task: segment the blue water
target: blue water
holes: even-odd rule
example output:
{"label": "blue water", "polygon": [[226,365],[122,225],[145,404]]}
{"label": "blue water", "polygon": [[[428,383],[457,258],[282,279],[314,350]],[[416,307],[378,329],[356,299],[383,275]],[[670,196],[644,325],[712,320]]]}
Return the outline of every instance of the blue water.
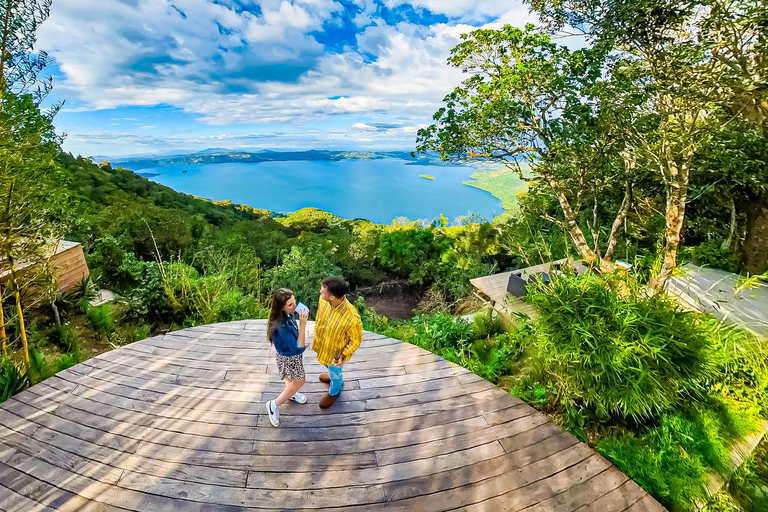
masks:
{"label": "blue water", "polygon": [[[387,224],[397,217],[434,220],[442,213],[451,221],[458,215],[465,215],[469,211],[480,214],[489,219],[504,212],[501,201],[486,192],[463,184],[474,171],[470,167],[406,165],[406,160],[385,159],[379,160],[311,161],[282,161],[251,163],[234,163],[168,166],[142,169],[140,174],[158,173],[148,178],[178,191],[213,200],[225,200],[282,213],[292,212],[305,207],[316,207],[344,218],[365,218],[374,222]],[[420,174],[433,175],[435,180],[420,178]]]}

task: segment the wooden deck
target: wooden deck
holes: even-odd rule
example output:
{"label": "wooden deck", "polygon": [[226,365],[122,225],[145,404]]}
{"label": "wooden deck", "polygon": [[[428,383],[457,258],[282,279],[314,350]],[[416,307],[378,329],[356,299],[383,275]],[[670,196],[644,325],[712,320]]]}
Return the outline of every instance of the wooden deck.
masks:
{"label": "wooden deck", "polygon": [[29,389],[0,405],[0,509],[7,511],[215,511],[266,510],[435,511],[439,510],[640,512],[664,510],[658,503],[591,449],[506,392],[464,370],[412,345],[366,332],[363,345],[345,369],[346,384],[340,400],[326,412],[316,405],[327,387],[316,380],[322,369],[309,352],[305,355],[308,403],[282,406],[280,429],[270,427],[263,404],[281,390],[263,321],[243,321],[188,329],[138,342],[87,361]]}
{"label": "wooden deck", "polygon": [[738,290],[739,275],[720,270],[697,266],[689,263],[681,267],[678,274],[671,278],[666,291],[678,298],[683,305],[699,311],[710,313],[722,319],[736,324],[751,331],[758,336],[768,340],[768,284],[759,283],[753,288]]}

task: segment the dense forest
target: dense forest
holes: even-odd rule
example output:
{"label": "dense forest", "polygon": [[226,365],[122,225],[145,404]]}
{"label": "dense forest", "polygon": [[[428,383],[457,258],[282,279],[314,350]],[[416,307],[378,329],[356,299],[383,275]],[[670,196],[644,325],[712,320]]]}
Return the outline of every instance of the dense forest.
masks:
{"label": "dense forest", "polygon": [[[542,16],[542,27],[484,29],[465,34],[448,61],[469,76],[444,101],[432,125],[419,131],[415,158],[502,162],[528,183],[526,190],[504,204],[515,207],[490,223],[471,218],[400,221],[382,225],[311,209],[284,214],[181,194],[121,167],[66,153],[54,123],[59,105],[42,109],[51,82],[43,76],[48,57],[33,52],[35,29],[47,16],[49,4],[35,1],[2,3],[7,23],[0,30],[0,268],[2,277],[0,401],[96,353],[158,334],[199,324],[265,317],[272,290],[287,286],[314,311],[322,278],[342,277],[349,283],[366,328],[422,346],[496,383],[548,414],[604,455],[671,510],[691,510],[709,500],[709,511],[767,509],[768,481],[764,444],[714,498],[705,489],[710,475],[727,471],[731,446],[768,416],[768,372],[764,340],[703,313],[684,310],[663,292],[671,276],[687,261],[741,274],[744,290],[768,276],[768,108],[767,7],[755,0],[681,3],[666,0],[553,2],[533,0],[530,7]],[[473,297],[469,279],[566,257],[581,259],[591,269],[583,277],[566,271],[546,286],[531,287],[526,298],[538,316],[516,319],[511,329]],[[50,250],[61,238],[82,243],[91,275],[70,292],[60,292]],[[370,307],[378,289],[406,288],[417,297],[405,318],[389,319]],[[577,50],[553,42],[562,31],[577,31],[587,43]],[[116,292],[113,303],[90,306],[99,287]],[[619,271],[619,260],[631,264],[631,272]],[[471,322],[456,316],[478,312]]]}

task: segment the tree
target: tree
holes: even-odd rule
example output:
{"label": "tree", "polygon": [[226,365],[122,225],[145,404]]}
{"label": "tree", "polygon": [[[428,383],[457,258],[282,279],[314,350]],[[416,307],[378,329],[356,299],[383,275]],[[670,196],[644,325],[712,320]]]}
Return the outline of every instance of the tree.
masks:
{"label": "tree", "polygon": [[[499,30],[477,30],[462,36],[463,41],[452,50],[449,63],[472,75],[444,99],[445,105],[433,117],[435,124],[419,131],[417,145],[419,151],[436,150],[444,158],[478,158],[499,161],[516,171],[523,180],[544,182],[556,197],[562,212],[561,220],[545,214],[545,218],[562,226],[585,261],[607,271],[613,271],[612,259],[619,227],[627,216],[632,196],[632,164],[628,163],[621,138],[613,137],[613,113],[602,109],[599,95],[606,90],[601,85],[601,75],[607,55],[599,49],[571,51],[552,42],[549,36],[538,32],[530,24],[523,30],[508,25]],[[597,219],[598,204],[611,195],[620,197],[603,253],[601,249]],[[584,205],[591,205],[594,213],[592,226],[586,226],[580,214]],[[591,231],[592,241],[585,234]]]}
{"label": "tree", "polygon": [[[763,135],[751,124],[741,123],[737,125],[726,125],[714,135],[710,143],[697,158],[695,181],[700,192],[697,196],[698,209],[704,212],[695,219],[711,231],[722,235],[724,240],[720,248],[723,253],[739,248],[742,255],[743,268],[752,275],[761,274],[768,269],[768,204],[764,201],[768,194],[768,132]],[[726,230],[722,231],[711,226],[723,226],[722,221],[724,217],[729,219]]]}
{"label": "tree", "polygon": [[2,108],[0,112],[0,196],[4,199],[0,207],[0,268],[8,274],[8,282],[14,300],[25,362],[29,363],[27,342],[22,305],[22,293],[35,277],[32,272],[18,273],[18,263],[44,265],[64,231],[52,212],[59,197],[56,186],[59,175],[53,160],[58,147],[58,140],[50,119],[42,114],[30,94],[19,97],[7,91],[0,101]]}
{"label": "tree", "polygon": [[49,63],[48,55],[44,51],[34,52],[37,27],[49,17],[51,0],[0,0],[0,101],[6,92],[12,92],[19,96],[30,93],[38,105],[51,89],[52,83],[50,76],[43,77],[39,75]]}
{"label": "tree", "polygon": [[[710,14],[702,24],[703,36],[711,52],[717,70],[715,88],[727,121],[725,129],[719,131],[715,141],[715,153],[722,156],[731,149],[739,160],[718,158],[725,172],[721,182],[727,186],[732,183],[731,178],[735,177],[736,195],[731,194],[732,218],[737,210],[746,218],[742,252],[744,269],[753,274],[759,274],[768,270],[768,162],[765,158],[765,149],[768,136],[768,22],[768,7],[765,2],[754,0],[712,0]],[[734,169],[734,162],[744,162],[742,169]],[[717,174],[716,169],[709,167],[709,174]]]}
{"label": "tree", "polygon": [[664,245],[662,266],[653,285],[657,293],[664,289],[676,264],[681,243],[692,168],[696,153],[706,146],[714,128],[724,121],[718,114],[722,103],[723,61],[716,56],[725,53],[715,42],[729,37],[707,37],[706,25],[721,26],[720,20],[741,18],[736,5],[754,2],[737,0],[729,4],[716,0],[685,2],[673,0],[532,0],[532,6],[548,24],[550,30],[574,29],[586,34],[594,46],[615,53],[626,67],[632,69],[637,87],[648,96],[639,108],[658,120],[654,130],[639,130],[631,124],[627,124],[626,137],[641,164],[657,171],[665,186],[666,194]]}

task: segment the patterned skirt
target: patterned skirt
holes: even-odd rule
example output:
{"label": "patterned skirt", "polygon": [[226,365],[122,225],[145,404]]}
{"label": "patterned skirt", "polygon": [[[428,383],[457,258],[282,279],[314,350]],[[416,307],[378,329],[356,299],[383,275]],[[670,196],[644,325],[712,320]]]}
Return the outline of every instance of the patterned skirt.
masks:
{"label": "patterned skirt", "polygon": [[276,356],[276,360],[279,373],[281,379],[297,380],[301,380],[305,379],[305,373],[303,365],[303,354],[299,354],[294,356],[285,356],[278,353]]}

